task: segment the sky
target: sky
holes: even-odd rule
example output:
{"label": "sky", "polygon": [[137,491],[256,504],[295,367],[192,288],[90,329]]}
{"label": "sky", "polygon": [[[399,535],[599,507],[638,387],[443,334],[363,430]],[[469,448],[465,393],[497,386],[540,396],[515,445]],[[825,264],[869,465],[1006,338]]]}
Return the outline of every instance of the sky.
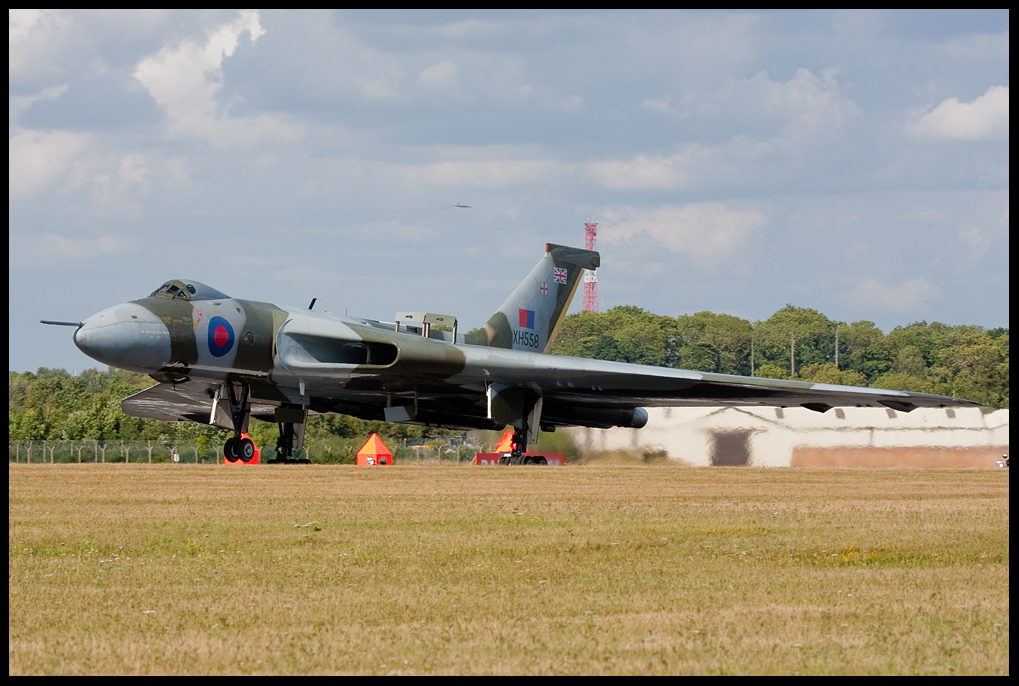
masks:
{"label": "sky", "polygon": [[401,309],[456,315],[463,331],[483,324],[542,256],[545,242],[583,246],[585,221],[598,221],[600,308],[630,305],[670,317],[707,310],[758,321],[788,304],[818,310],[836,321],[873,321],[885,331],[920,320],[994,327],[1009,326],[1009,12],[1001,11],[589,11],[117,11],[9,10],[9,370],[98,367],[74,347],[69,328],[42,326],[38,319],[78,321],[113,304],[145,296],[171,277],[197,280],[236,297],[320,309],[385,320]]}

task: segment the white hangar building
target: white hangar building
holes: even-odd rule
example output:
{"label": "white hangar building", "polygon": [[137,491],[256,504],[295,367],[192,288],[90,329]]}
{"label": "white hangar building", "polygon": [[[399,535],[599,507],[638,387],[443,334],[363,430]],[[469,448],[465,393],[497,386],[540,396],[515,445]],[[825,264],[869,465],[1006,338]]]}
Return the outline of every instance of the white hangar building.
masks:
{"label": "white hangar building", "polygon": [[582,455],[621,454],[678,460],[694,466],[714,466],[933,467],[997,468],[996,462],[1009,448],[1009,409],[984,414],[979,408],[931,409],[921,408],[908,413],[878,408],[837,408],[821,414],[803,408],[745,407],[720,408],[648,408],[649,420],[643,429],[614,428],[609,430],[577,428],[567,430]]}

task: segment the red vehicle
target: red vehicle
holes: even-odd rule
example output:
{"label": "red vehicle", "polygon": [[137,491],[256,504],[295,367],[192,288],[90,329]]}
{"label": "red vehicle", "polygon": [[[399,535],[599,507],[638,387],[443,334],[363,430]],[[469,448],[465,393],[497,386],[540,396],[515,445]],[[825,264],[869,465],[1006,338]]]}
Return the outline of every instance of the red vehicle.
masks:
{"label": "red vehicle", "polygon": [[479,465],[511,464],[556,465],[565,465],[566,456],[559,453],[551,453],[535,454],[528,450],[520,457],[518,462],[512,462],[512,448],[513,430],[507,430],[492,453],[475,453],[474,464]]}

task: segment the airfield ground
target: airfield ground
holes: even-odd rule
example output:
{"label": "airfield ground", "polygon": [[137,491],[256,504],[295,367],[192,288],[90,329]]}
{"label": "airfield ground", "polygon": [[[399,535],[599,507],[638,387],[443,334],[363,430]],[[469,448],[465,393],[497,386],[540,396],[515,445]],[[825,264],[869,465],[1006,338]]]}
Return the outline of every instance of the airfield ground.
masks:
{"label": "airfield ground", "polygon": [[494,674],[1009,674],[1009,471],[690,468],[667,466],[586,466],[559,468],[401,467],[370,469],[345,466],[221,468],[220,466],[118,465],[9,465],[9,674]]}

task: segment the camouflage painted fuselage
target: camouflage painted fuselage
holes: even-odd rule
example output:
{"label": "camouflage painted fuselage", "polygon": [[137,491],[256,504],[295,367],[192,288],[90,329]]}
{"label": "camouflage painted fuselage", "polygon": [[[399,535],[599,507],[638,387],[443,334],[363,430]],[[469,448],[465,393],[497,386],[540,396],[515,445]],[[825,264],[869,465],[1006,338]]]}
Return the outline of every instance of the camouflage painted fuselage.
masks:
{"label": "camouflage painted fuselage", "polygon": [[539,426],[576,425],[594,427],[625,426],[640,428],[646,420],[645,406],[799,405],[822,412],[834,406],[878,406],[905,411],[921,406],[974,405],[968,401],[925,394],[735,376],[557,356],[546,354],[584,271],[599,266],[598,253],[549,244],[544,257],[482,329],[467,335],[416,327],[233,298],[195,281],[169,281],[147,297],[110,308],[88,318],[75,332],[75,342],[87,355],[112,366],[144,373],[163,383],[124,401],[126,413],[162,419],[187,419],[237,427],[236,416],[217,417],[217,404],[229,388],[244,388],[251,416],[284,422],[288,411],[339,412],[365,418],[462,428],[526,428],[532,440]]}

